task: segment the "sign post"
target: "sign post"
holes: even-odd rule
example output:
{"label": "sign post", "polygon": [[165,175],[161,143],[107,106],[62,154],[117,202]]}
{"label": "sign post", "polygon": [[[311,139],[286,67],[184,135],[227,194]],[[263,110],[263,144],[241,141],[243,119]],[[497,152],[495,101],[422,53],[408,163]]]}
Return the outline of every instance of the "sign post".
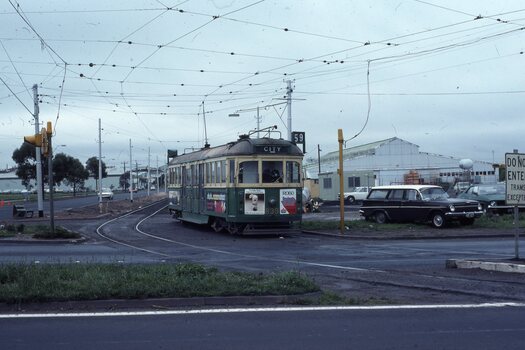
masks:
{"label": "sign post", "polygon": [[291,134],[291,141],[297,145],[298,144],[302,144],[303,148],[303,153],[305,153],[305,132],[292,131]]}
{"label": "sign post", "polygon": [[518,150],[514,150],[514,153],[505,153],[506,177],[506,205],[510,205],[514,206],[514,216],[515,238],[515,259],[519,259],[519,211],[518,207],[525,205],[525,154],[518,153]]}

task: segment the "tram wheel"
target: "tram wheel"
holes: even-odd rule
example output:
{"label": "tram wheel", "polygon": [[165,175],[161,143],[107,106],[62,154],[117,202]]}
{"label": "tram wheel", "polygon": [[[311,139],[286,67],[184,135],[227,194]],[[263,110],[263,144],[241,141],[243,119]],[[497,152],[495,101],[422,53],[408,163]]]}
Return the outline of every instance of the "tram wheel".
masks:
{"label": "tram wheel", "polygon": [[225,227],[225,222],[224,220],[219,218],[215,218],[212,223],[211,225],[212,229],[216,232],[221,232]]}
{"label": "tram wheel", "polygon": [[245,227],[245,225],[241,225],[234,223],[229,223],[227,227],[227,231],[231,234],[233,235],[237,235],[242,234],[243,231]]}

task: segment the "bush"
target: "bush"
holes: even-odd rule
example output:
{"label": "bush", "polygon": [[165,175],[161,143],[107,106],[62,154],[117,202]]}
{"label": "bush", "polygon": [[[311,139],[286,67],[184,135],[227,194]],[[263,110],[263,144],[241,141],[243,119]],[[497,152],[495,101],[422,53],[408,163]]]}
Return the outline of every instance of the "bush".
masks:
{"label": "bush", "polygon": [[52,234],[50,226],[41,225],[37,225],[32,227],[30,231],[33,233],[33,238],[46,239],[73,239],[82,237],[78,233],[70,231],[64,228],[59,226],[55,227],[55,232]]}

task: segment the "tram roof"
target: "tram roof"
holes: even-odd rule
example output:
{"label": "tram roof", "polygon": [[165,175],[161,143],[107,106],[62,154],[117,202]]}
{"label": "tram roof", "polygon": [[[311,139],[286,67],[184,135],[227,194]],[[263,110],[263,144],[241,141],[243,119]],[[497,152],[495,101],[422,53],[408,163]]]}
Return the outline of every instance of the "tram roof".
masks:
{"label": "tram roof", "polygon": [[180,155],[174,158],[170,162],[170,164],[191,162],[195,161],[221,157],[248,155],[252,155],[256,154],[261,155],[278,155],[303,156],[303,154],[299,148],[293,143],[287,140],[270,138],[256,138],[252,139],[248,137],[240,137],[237,141],[214,147],[204,148],[198,151]]}

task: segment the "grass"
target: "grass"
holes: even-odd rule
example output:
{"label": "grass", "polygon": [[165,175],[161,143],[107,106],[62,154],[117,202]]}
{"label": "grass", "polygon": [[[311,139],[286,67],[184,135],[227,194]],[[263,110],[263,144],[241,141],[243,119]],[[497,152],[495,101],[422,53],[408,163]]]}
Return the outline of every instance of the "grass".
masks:
{"label": "grass", "polygon": [[55,226],[55,233],[51,232],[51,227],[44,225],[30,225],[26,226],[25,233],[32,234],[34,238],[43,239],[72,239],[79,238],[82,236],[75,232],[70,231],[60,226]]}
{"label": "grass", "polygon": [[42,239],[72,239],[79,238],[82,236],[75,232],[70,231],[60,226],[55,226],[55,231],[53,234],[51,231],[51,227],[46,225],[26,225],[22,223],[18,224],[10,224],[0,225],[0,237],[11,237],[20,234],[31,235],[35,238]]}
{"label": "grass", "polygon": [[[427,228],[430,226],[426,224],[406,223],[394,223],[378,224],[372,221],[360,220],[353,221],[345,221],[345,225],[350,229],[364,230],[381,232],[382,231],[403,230],[416,231],[420,228]],[[514,217],[511,213],[504,215],[485,215],[475,220],[474,224],[469,226],[451,226],[454,227],[466,227],[500,229],[510,229],[514,228]],[[313,231],[320,230],[337,230],[340,228],[339,221],[303,221],[300,229]],[[519,228],[525,228],[525,214],[520,213],[519,222]]]}
{"label": "grass", "polygon": [[267,274],[260,274],[233,272],[220,272],[216,269],[193,264],[168,265],[164,264],[146,265],[116,265],[94,264],[58,265],[0,265],[0,302],[12,303],[81,300],[118,299],[140,299],[144,298],[230,296],[290,295],[314,292],[321,290],[312,280],[296,272],[287,272]]}
{"label": "grass", "polygon": [[[354,221],[345,221],[345,226],[350,229],[369,230],[375,231],[406,230],[414,230],[421,225],[409,223],[398,223],[378,224],[370,221],[360,220],[356,220]],[[301,228],[304,230],[310,230],[314,231],[319,230],[337,230],[341,227],[338,221],[303,221]]]}

